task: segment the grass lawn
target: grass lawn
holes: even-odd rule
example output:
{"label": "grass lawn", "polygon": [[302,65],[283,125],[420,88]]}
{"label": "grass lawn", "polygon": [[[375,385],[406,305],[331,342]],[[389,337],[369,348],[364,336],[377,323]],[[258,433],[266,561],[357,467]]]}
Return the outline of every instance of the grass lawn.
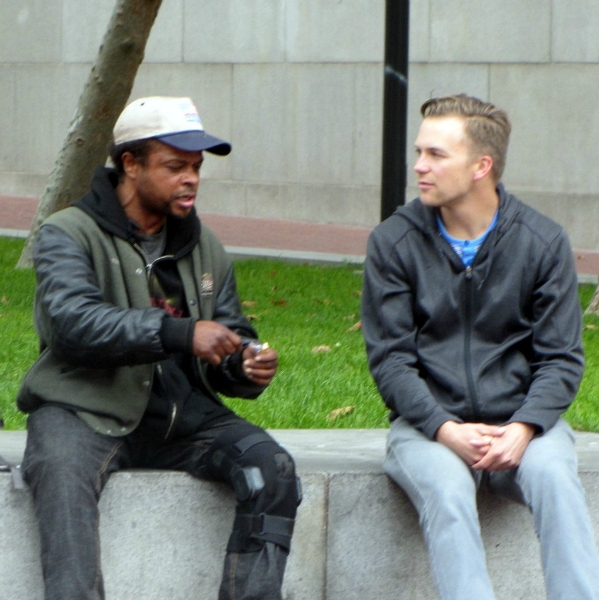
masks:
{"label": "grass lawn", "polygon": [[[236,262],[236,269],[239,291],[245,311],[260,333],[260,337],[280,352],[280,367],[278,375],[267,391],[256,401],[226,399],[227,403],[243,416],[264,427],[273,428],[374,428],[387,426],[387,411],[379,397],[367,369],[362,335],[358,327],[362,274],[361,267],[351,265],[331,266],[304,265],[260,259]],[[0,238],[0,327],[3,335],[0,350],[0,407],[8,429],[22,429],[26,418],[15,409],[14,400],[21,378],[37,355],[37,341],[32,324],[32,306],[35,278],[32,270],[13,270],[23,245],[23,240]],[[599,404],[596,400],[599,393],[599,318],[585,317],[584,341],[588,367],[577,399],[566,415],[576,429],[599,432]],[[586,308],[594,291],[594,285],[580,287],[581,302]]]}
{"label": "grass lawn", "polygon": [[[359,266],[321,267],[292,264],[279,261],[247,260],[236,263],[238,286],[244,309],[263,339],[280,353],[280,367],[276,379],[257,401],[225,399],[228,404],[241,415],[262,426],[272,428],[387,427],[387,412],[377,393],[367,369],[361,331],[352,329],[359,319],[360,294],[362,274]],[[14,399],[21,379],[37,355],[37,341],[32,324],[32,307],[35,279],[33,270],[14,270],[24,241],[0,237],[0,327],[2,343],[0,347],[0,407],[8,430],[25,428],[25,417],[16,410]]]}

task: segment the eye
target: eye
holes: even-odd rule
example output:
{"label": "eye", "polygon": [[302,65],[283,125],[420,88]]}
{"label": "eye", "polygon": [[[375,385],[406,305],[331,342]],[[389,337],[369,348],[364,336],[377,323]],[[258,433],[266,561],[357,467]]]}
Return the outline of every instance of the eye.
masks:
{"label": "eye", "polygon": [[165,165],[167,170],[171,173],[174,174],[178,174],[185,170],[186,166],[185,164],[177,161],[173,161],[175,162],[170,162]]}

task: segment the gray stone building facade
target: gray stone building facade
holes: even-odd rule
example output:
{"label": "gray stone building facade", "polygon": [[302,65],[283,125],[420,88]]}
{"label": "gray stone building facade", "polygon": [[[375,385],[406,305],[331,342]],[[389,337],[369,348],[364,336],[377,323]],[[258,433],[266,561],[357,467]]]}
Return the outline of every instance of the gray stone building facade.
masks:
{"label": "gray stone building facade", "polygon": [[[379,220],[385,0],[163,0],[132,95],[188,95],[194,98],[208,130],[233,142],[233,152],[228,159],[210,158],[203,169],[200,209],[206,212],[371,226]],[[595,100],[599,95],[599,0],[411,0],[410,29],[409,118],[407,145],[409,162],[419,121],[418,107],[429,96],[463,91],[494,102],[509,112],[514,128],[504,182],[517,195],[565,225],[575,247],[598,250],[599,178],[597,139],[599,112]],[[38,195],[43,190],[112,11],[114,0],[0,0],[0,185],[0,193]],[[409,163],[408,197],[416,193]]]}

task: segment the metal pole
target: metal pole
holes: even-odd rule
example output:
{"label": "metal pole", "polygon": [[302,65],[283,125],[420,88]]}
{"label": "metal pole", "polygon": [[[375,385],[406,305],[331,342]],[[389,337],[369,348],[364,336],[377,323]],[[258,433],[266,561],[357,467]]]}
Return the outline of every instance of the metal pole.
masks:
{"label": "metal pole", "polygon": [[409,0],[386,0],[385,55],[384,85],[382,170],[381,199],[381,220],[385,219],[393,213],[397,206],[405,204],[406,172],[407,103],[409,47]]}

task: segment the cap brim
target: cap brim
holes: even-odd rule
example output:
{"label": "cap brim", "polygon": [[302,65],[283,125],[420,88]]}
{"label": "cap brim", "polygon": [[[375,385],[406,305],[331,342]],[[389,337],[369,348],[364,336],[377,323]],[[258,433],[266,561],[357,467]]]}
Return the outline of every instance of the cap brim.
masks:
{"label": "cap brim", "polygon": [[166,144],[185,151],[206,151],[223,156],[228,155],[231,151],[231,145],[227,142],[216,137],[210,135],[203,131],[190,131],[186,132],[165,135],[156,137],[156,139]]}

